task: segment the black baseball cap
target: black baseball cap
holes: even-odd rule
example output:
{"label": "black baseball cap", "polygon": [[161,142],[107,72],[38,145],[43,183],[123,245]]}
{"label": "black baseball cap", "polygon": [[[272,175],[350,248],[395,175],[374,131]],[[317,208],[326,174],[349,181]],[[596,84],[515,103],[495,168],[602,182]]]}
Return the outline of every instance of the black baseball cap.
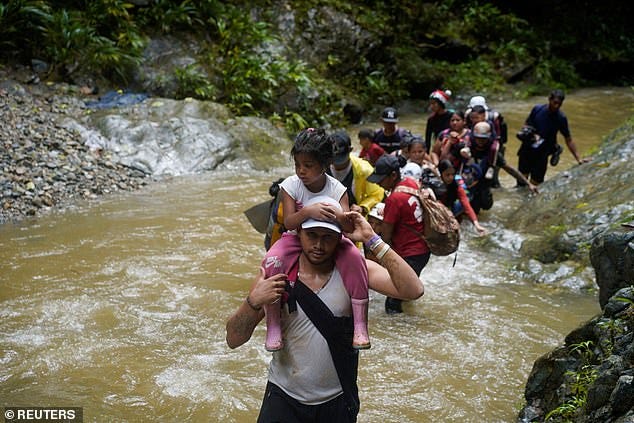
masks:
{"label": "black baseball cap", "polygon": [[338,131],[332,135],[333,145],[333,163],[336,165],[341,165],[345,163],[349,160],[349,155],[352,150],[352,145],[351,140],[349,136],[346,132],[342,131]]}
{"label": "black baseball cap", "polygon": [[388,176],[393,172],[400,169],[400,164],[399,160],[396,156],[390,155],[385,154],[378,159],[375,164],[375,169],[373,173],[367,177],[367,181],[373,183],[380,183],[384,178]]}
{"label": "black baseball cap", "polygon": [[396,109],[392,107],[386,107],[383,111],[381,117],[384,122],[393,123],[399,122],[398,121],[398,114]]}

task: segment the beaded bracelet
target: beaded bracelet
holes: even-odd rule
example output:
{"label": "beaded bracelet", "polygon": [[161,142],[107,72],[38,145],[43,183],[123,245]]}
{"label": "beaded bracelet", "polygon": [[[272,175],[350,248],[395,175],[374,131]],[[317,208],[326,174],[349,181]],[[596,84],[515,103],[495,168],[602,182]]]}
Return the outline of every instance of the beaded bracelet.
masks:
{"label": "beaded bracelet", "polygon": [[251,302],[249,296],[248,294],[245,300],[249,307],[255,311],[260,311],[262,308],[262,306],[258,307],[254,306]]}

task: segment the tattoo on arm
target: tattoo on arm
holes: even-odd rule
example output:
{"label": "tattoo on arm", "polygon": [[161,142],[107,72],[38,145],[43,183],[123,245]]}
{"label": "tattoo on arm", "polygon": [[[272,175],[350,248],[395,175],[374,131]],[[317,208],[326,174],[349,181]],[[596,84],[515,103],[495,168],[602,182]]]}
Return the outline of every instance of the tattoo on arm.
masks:
{"label": "tattoo on arm", "polygon": [[236,320],[236,325],[235,329],[239,332],[243,334],[252,333],[255,328],[256,324],[254,323],[252,319],[248,318],[247,316],[241,315]]}
{"label": "tattoo on arm", "polygon": [[398,266],[398,262],[396,258],[396,252],[391,248],[385,255],[381,261],[381,265],[386,268],[395,287],[399,292],[402,286],[401,281],[399,277]]}
{"label": "tattoo on arm", "polygon": [[264,312],[262,311],[256,313],[251,310],[246,311],[240,310],[230,318],[227,324],[227,339],[231,347],[234,348],[247,342],[253,334],[255,328],[260,321],[264,316]]}

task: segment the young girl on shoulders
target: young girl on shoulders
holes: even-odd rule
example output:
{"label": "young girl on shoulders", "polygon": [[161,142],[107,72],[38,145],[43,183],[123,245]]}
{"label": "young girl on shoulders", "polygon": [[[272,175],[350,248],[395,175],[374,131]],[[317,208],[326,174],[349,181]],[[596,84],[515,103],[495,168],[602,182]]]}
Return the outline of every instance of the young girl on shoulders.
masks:
{"label": "young girl on shoulders", "polygon": [[[346,187],[337,180],[325,173],[333,159],[333,140],[321,129],[308,128],[298,133],[291,151],[295,164],[295,175],[290,176],[281,183],[284,225],[288,231],[268,251],[263,261],[266,278],[278,273],[287,273],[299,255],[301,248],[298,237],[294,231],[307,219],[328,220],[336,220],[341,226],[344,232],[350,232],[353,226],[345,217],[343,212],[349,211],[349,202]],[[368,281],[365,260],[356,246],[344,236],[335,263],[351,299],[354,326],[353,347],[357,349],[368,349],[370,345],[367,328],[368,292]],[[267,325],[267,333],[265,346],[268,351],[277,351],[283,347],[280,324],[280,303],[265,306]],[[312,198],[325,195],[340,203],[342,212],[327,203],[317,203],[305,206]]]}

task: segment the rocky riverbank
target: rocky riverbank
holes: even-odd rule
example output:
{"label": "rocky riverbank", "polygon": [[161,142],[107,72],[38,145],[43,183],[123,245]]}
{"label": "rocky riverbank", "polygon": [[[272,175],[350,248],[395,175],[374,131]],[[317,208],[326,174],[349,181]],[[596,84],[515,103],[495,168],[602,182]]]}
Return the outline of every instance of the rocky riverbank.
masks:
{"label": "rocky riverbank", "polygon": [[598,237],[593,241],[590,253],[600,291],[600,304],[603,312],[566,336],[564,345],[539,358],[535,363],[525,388],[526,404],[516,420],[523,423],[549,421],[558,422],[609,423],[634,423],[634,285],[634,233],[629,228],[624,231],[609,232]]}
{"label": "rocky riverbank", "polygon": [[150,176],[139,170],[127,167],[112,160],[106,152],[86,146],[79,134],[64,128],[58,123],[65,117],[88,113],[80,96],[80,89],[66,84],[48,85],[44,84],[30,85],[18,82],[12,79],[1,78],[0,87],[0,181],[0,223],[23,220],[26,216],[37,216],[54,209],[64,208],[79,199],[94,199],[101,195],[123,190],[135,190],[149,182]]}

